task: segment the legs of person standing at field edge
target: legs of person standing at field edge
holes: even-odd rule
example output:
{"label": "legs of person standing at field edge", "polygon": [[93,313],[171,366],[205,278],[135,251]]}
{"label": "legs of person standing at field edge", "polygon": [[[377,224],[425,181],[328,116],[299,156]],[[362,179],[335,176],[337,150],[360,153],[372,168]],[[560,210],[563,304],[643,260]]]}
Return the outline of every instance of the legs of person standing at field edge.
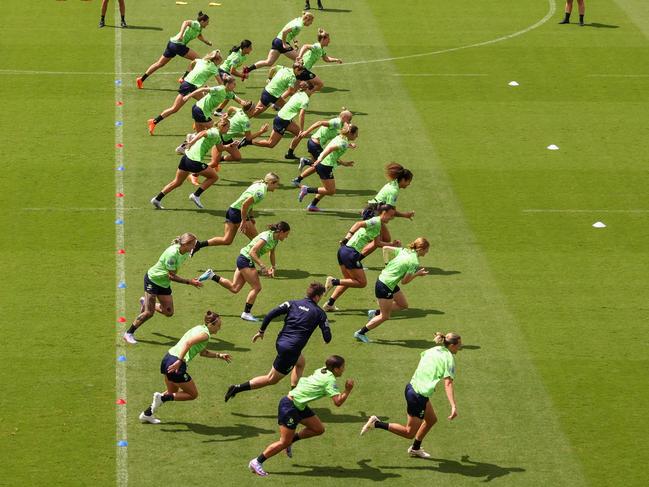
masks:
{"label": "legs of person standing at field edge", "polygon": [[[125,0],[118,0],[120,13],[121,17],[121,21],[120,26],[123,28],[128,28],[125,19]],[[105,17],[108,5],[109,0],[103,0],[101,7],[101,16],[99,26],[101,28],[105,26]]]}
{"label": "legs of person standing at field edge", "polygon": [[[563,20],[558,23],[563,24],[570,24],[570,16],[572,11],[573,5],[573,0],[566,0],[565,11],[565,15]],[[584,26],[585,4],[585,0],[577,0],[580,20],[579,21],[580,26]]]}

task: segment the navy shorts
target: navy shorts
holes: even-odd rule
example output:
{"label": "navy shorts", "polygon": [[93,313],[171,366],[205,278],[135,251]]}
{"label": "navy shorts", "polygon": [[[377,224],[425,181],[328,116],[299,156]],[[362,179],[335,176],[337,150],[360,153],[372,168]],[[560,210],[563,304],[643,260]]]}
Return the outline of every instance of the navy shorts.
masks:
{"label": "navy shorts", "polygon": [[255,268],[254,263],[251,259],[249,259],[243,255],[241,254],[237,257],[236,264],[237,269],[251,268]]}
{"label": "navy shorts", "polygon": [[[228,139],[222,138],[222,145],[229,145],[233,143],[234,142],[233,139]],[[224,137],[223,135],[222,137]]]}
{"label": "navy shorts", "polygon": [[272,44],[271,49],[279,51],[280,53],[284,53],[289,52],[293,50],[293,49],[294,48],[289,45],[288,49],[284,48],[283,42],[282,42],[281,38],[275,38],[272,42]]}
{"label": "navy shorts", "polygon": [[195,174],[199,173],[208,168],[207,164],[190,159],[185,155],[183,155],[178,166],[178,169],[189,172]]}
{"label": "navy shorts", "polygon": [[320,163],[315,166],[315,168],[317,173],[321,180],[327,180],[334,179],[334,177],[333,170],[334,170],[333,166],[328,166],[321,163]]}
{"label": "navy shorts", "polygon": [[310,71],[306,69],[304,69],[300,74],[296,76],[296,79],[302,81],[309,81],[315,78],[316,76],[315,74]]}
{"label": "navy shorts", "polygon": [[394,295],[400,291],[399,285],[397,286],[391,291],[384,283],[377,279],[375,286],[375,297],[379,299],[393,299]]}
{"label": "navy shorts", "polygon": [[212,120],[211,119],[211,118],[205,116],[202,109],[197,105],[192,106],[192,117],[195,122],[202,123],[206,123]]}
{"label": "navy shorts", "polygon": [[419,394],[415,391],[410,383],[406,387],[404,393],[407,405],[407,415],[418,418],[423,419],[427,403],[429,402],[429,398],[426,397]]}
{"label": "navy shorts", "polygon": [[301,354],[301,351],[297,351],[293,349],[287,349],[283,348],[279,345],[276,345],[277,355],[273,363],[273,368],[279,372],[284,375],[288,375],[292,370],[297,362]]}
{"label": "navy shorts", "polygon": [[376,211],[379,205],[380,204],[374,203],[369,203],[362,211],[361,215],[363,220],[368,220],[373,217],[376,216]]}
{"label": "navy shorts", "polygon": [[290,124],[292,120],[285,120],[278,116],[276,116],[273,121],[273,129],[274,131],[280,133],[278,134],[284,135],[285,132],[287,128]]}
{"label": "navy shorts", "polygon": [[279,402],[278,407],[278,424],[286,427],[290,429],[295,430],[300,422],[305,419],[315,416],[315,413],[307,406],[301,411],[295,407],[294,402],[285,395]]}
{"label": "navy shorts", "polygon": [[226,222],[237,224],[241,223],[242,220],[241,215],[241,210],[230,207],[226,212],[225,218]]}
{"label": "navy shorts", "polygon": [[183,361],[181,361],[181,364],[177,372],[173,373],[168,373],[167,371],[168,367],[172,365],[179,358],[168,353],[163,357],[160,367],[161,374],[165,375],[171,382],[178,383],[184,383],[188,382],[192,380],[191,376],[187,372],[187,364]]}
{"label": "navy shorts", "polygon": [[263,107],[267,107],[271,104],[276,102],[279,98],[274,96],[269,93],[264,89],[261,94],[260,98],[260,102],[265,106]]}
{"label": "navy shorts", "polygon": [[164,51],[163,56],[167,58],[172,58],[176,56],[185,56],[189,51],[189,47],[183,44],[180,44],[169,41]]}
{"label": "navy shorts", "polygon": [[160,286],[151,281],[147,273],[145,273],[144,280],[144,291],[149,294],[156,295],[172,295],[171,287],[167,288]]}
{"label": "navy shorts", "polygon": [[342,245],[338,250],[337,256],[339,265],[343,266],[348,269],[362,269],[363,266],[361,262],[363,256],[355,249],[346,245]]}
{"label": "navy shorts", "polygon": [[323,151],[323,149],[320,144],[315,142],[310,138],[307,142],[307,149],[310,154],[314,157],[314,160],[318,160],[317,159]]}
{"label": "navy shorts", "polygon": [[197,88],[196,86],[192,84],[185,81],[183,81],[180,86],[178,90],[178,93],[184,96],[189,94],[196,90]]}

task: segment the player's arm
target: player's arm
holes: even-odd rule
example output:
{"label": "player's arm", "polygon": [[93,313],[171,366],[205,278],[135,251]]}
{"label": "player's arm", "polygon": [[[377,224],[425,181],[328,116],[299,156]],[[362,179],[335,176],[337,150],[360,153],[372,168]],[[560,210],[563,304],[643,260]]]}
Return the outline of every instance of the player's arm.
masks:
{"label": "player's arm", "polygon": [[337,58],[331,57],[325,54],[325,55],[322,56],[323,61],[327,62],[328,63],[335,63],[342,64],[343,61],[341,59]]}
{"label": "player's arm", "polygon": [[313,131],[322,126],[329,127],[329,122],[324,120],[319,121],[313,124],[308,128],[300,133],[298,137],[303,138],[307,136],[313,132]]}
{"label": "player's arm", "polygon": [[264,334],[268,325],[269,325],[272,320],[284,314],[287,314],[290,308],[291,304],[287,301],[268,312],[264,318],[261,325],[259,330],[253,337],[252,341],[254,342],[259,338],[263,339]]}
{"label": "player's arm", "polygon": [[366,221],[357,221],[359,222],[355,222],[345,236],[340,242],[341,245],[346,245],[351,237],[361,228],[363,228],[367,226]]}
{"label": "player's arm", "polygon": [[206,87],[199,88],[196,90],[188,94],[183,97],[183,101],[186,102],[191,98],[197,95],[201,95],[201,96],[205,93],[210,92],[208,91],[212,88],[206,86]]}
{"label": "player's arm", "polygon": [[212,42],[204,38],[202,34],[200,34],[197,38],[207,45],[210,46],[212,46]]}
{"label": "player's arm", "polygon": [[168,276],[171,281],[194,286],[195,287],[202,287],[203,284],[195,278],[189,279],[178,276],[175,271],[168,270]]}
{"label": "player's arm", "polygon": [[306,53],[306,51],[312,48],[312,45],[310,44],[305,44],[303,45],[302,45],[299,51],[296,59],[299,60],[301,60]]}
{"label": "player's arm", "polygon": [[325,316],[325,319],[318,325],[321,330],[324,342],[326,343],[330,343],[332,339],[332,335],[330,327],[328,321]]}
{"label": "player's arm", "polygon": [[209,340],[209,335],[202,332],[201,334],[187,341],[187,342],[181,351],[176,361],[168,367],[167,372],[172,373],[177,372],[183,362],[186,355],[191,347],[201,342]]}
{"label": "player's arm", "polygon": [[313,166],[315,166],[320,163],[321,163],[323,159],[327,157],[328,155],[339,148],[339,146],[329,144],[323,151],[318,158],[313,164]]}
{"label": "player's arm", "polygon": [[186,150],[190,148],[192,146],[199,140],[205,136],[207,132],[207,130],[202,130],[193,136],[187,144],[186,149]]}
{"label": "player's arm", "polygon": [[200,356],[208,358],[216,358],[221,359],[229,363],[231,362],[232,356],[229,354],[225,353],[213,352],[206,349],[200,352]]}
{"label": "player's arm", "polygon": [[448,417],[449,421],[453,419],[458,416],[457,409],[455,400],[454,391],[453,379],[450,377],[444,377],[444,385],[447,398],[449,403],[451,407],[451,413]]}
{"label": "player's arm", "polygon": [[248,213],[251,206],[254,202],[254,198],[249,196],[243,203],[241,209],[241,222],[239,227],[239,231],[243,232],[248,221]]}
{"label": "player's arm", "polygon": [[332,399],[336,407],[342,406],[349,396],[354,385],[354,381],[351,379],[347,379],[345,385],[345,390],[341,393],[332,397]]}

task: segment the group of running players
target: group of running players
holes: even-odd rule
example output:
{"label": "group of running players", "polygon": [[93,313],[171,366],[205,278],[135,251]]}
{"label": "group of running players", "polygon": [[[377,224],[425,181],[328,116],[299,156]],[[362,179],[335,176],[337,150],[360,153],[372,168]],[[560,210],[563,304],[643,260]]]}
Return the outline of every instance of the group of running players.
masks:
{"label": "group of running players", "polygon": [[[197,100],[192,109],[193,129],[175,150],[182,155],[175,177],[150,200],[155,209],[163,209],[162,199],[189,178],[197,187],[188,197],[197,207],[202,208],[201,194],[217,181],[220,162],[241,160],[245,145],[274,148],[288,131],[294,136],[284,157],[299,162],[299,175],[290,182],[298,189],[299,202],[311,194],[313,198],[305,210],[319,213],[321,199],[336,192],[334,170],[338,165],[352,166],[354,162],[340,159],[349,148],[353,149],[360,130],[352,123],[353,113],[345,108],[333,119],[317,121],[305,129],[305,116],[311,97],[324,86],[323,80],[311,71],[316,61],[343,63],[326,52],[331,36],[323,29],[318,29],[317,43],[297,45],[297,34],[314,22],[314,15],[308,11],[289,22],[276,34],[266,59],[245,65],[254,45],[246,38],[224,56],[216,49],[201,58],[187,44],[197,38],[210,47],[212,43],[202,35],[210,18],[200,11],[196,20],[184,20],[177,35],[170,38],[162,56],[135,81],[139,89],[147,79],[177,55],[190,61],[172,105],[147,122],[151,136],[159,123],[180,110],[191,98]],[[390,318],[393,311],[406,309],[409,305],[400,286],[428,273],[418,262],[429,250],[429,241],[421,236],[405,246],[389,234],[388,223],[396,217],[413,219],[415,211],[399,211],[396,205],[400,190],[408,187],[414,178],[412,172],[394,161],[384,168],[388,181],[364,207],[361,217],[340,240],[337,255],[341,277],[328,276],[325,283],[312,282],[301,299],[284,301],[266,314],[252,341],[262,340],[271,321],[283,315],[284,324],[276,340],[277,357],[268,373],[228,387],[225,402],[241,393],[275,384],[290,374],[291,390],[278,404],[279,440],[267,446],[248,466],[256,475],[265,476],[264,461],[283,450],[292,457],[292,443],[324,433],[324,426],[307,404],[322,397],[331,397],[336,406],[342,406],[353,389],[354,381],[348,378],[341,393],[335,380],[345,372],[345,358],[334,354],[308,377],[303,377],[305,361],[302,351],[317,327],[327,343],[333,340],[326,313],[338,311],[336,304],[348,288],[365,288],[368,280],[361,260],[380,247],[386,264],[374,285],[378,308],[369,310],[367,323],[352,334],[361,343],[371,342],[368,333]],[[227,208],[223,235],[200,241],[192,232],[177,237],[144,276],[144,295],[140,300],[140,312],[123,336],[126,342],[136,345],[135,331],[157,312],[169,317],[175,313],[170,281],[201,287],[210,280],[234,294],[249,286],[241,319],[258,322],[251,310],[262,288],[260,276],[275,277],[275,248],[290,235],[291,227],[286,221],[275,222],[259,233],[252,209],[280,186],[280,177],[272,172],[252,184]],[[407,425],[381,422],[377,416],[371,416],[362,428],[361,435],[375,427],[414,440],[408,451],[409,456],[427,458],[431,456],[421,448],[421,441],[437,420],[429,399],[439,381],[443,381],[451,412],[449,420],[457,416],[453,385],[455,374],[454,356],[461,347],[461,337],[455,333],[437,334],[434,339],[437,346],[423,352],[418,366],[405,391],[407,407]],[[155,412],[166,402],[194,400],[198,395],[197,386],[187,371],[187,365],[196,355],[230,361],[231,354],[207,351],[208,340],[221,329],[221,317],[212,310],[205,313],[203,323],[188,330],[162,360],[160,371],[164,377],[166,391],[154,393],[151,405],[138,416],[142,423],[160,423]],[[205,247],[231,244],[239,231],[251,240],[240,250],[232,280],[219,275],[211,269],[192,279],[177,275],[183,263]],[[254,70],[270,66],[269,79],[256,104],[242,99],[235,92],[237,78],[244,82]],[[270,128],[265,124],[253,133],[250,120],[271,107],[277,111],[269,137],[258,140]],[[308,158],[299,158],[294,153],[302,139],[307,139]],[[322,184],[309,187],[302,182],[316,172]],[[292,61],[291,66],[273,66],[282,54]],[[232,99],[241,108],[225,108]],[[270,266],[260,259],[269,253]],[[205,85],[212,78],[216,86]],[[210,152],[210,162],[203,162]]]}

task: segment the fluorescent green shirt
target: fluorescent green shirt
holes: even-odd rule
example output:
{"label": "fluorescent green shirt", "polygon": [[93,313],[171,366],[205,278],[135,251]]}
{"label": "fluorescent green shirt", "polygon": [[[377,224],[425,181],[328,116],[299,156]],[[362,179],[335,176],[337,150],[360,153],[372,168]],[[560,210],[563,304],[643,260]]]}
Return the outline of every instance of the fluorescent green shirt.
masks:
{"label": "fluorescent green shirt", "polygon": [[183,359],[187,364],[197,355],[207,347],[210,335],[209,328],[203,324],[194,327],[187,331],[181,338],[175,346],[169,349],[168,353],[176,357],[179,357],[187,343],[187,342],[200,335],[207,335],[208,340],[205,340],[191,346]]}
{"label": "fluorescent green shirt", "polygon": [[355,249],[360,253],[365,246],[379,235],[381,231],[381,222],[380,217],[376,216],[365,221],[366,227],[361,228],[355,232],[346,245]]}
{"label": "fluorescent green shirt", "polygon": [[203,112],[203,113],[206,118],[210,118],[214,109],[226,99],[234,99],[235,94],[231,91],[228,91],[224,85],[211,87],[207,95],[200,99],[196,104]]}
{"label": "fluorescent green shirt", "polygon": [[240,254],[251,260],[250,252],[255,245],[262,239],[265,243],[257,253],[258,257],[264,255],[275,248],[279,242],[274,236],[274,231],[268,230],[259,234],[252,239],[245,247],[240,250]]}
{"label": "fluorescent green shirt", "polygon": [[194,67],[184,79],[186,82],[198,87],[204,85],[207,80],[218,73],[218,66],[210,60],[201,59],[197,59]]}
{"label": "fluorescent green shirt", "polygon": [[230,119],[230,127],[227,133],[228,139],[231,139],[235,136],[245,135],[244,134],[251,129],[250,119],[242,109],[238,108],[235,112]]}
{"label": "fluorescent green shirt", "polygon": [[318,128],[318,129],[312,137],[318,139],[321,147],[324,148],[334,138],[338,135],[343,124],[340,117],[336,117],[329,120],[328,122],[329,126],[322,126]]}
{"label": "fluorescent green shirt", "polygon": [[303,62],[304,66],[307,70],[311,70],[312,66],[319,60],[326,55],[326,52],[319,42],[315,42],[311,48],[307,50],[303,57]]}
{"label": "fluorescent green shirt", "polygon": [[231,206],[231,208],[237,209],[241,210],[243,204],[248,198],[253,197],[253,203],[248,210],[251,211],[254,205],[258,203],[263,200],[267,192],[267,184],[263,182],[257,182],[248,187]]}
{"label": "fluorescent green shirt", "polygon": [[198,37],[202,33],[202,28],[199,21],[195,20],[187,27],[181,40],[177,35],[170,38],[170,41],[177,44],[181,44],[186,45],[192,40]]}
{"label": "fluorescent green shirt", "polygon": [[387,264],[379,276],[378,279],[388,287],[392,292],[400,281],[408,274],[413,274],[417,271],[419,264],[418,258],[416,251],[406,248],[402,248],[397,250],[396,256]]}
{"label": "fluorescent green shirt", "polygon": [[328,148],[326,147],[337,146],[337,148],[327,155],[320,163],[326,166],[330,166],[334,168],[338,166],[338,161],[340,158],[346,151],[349,145],[347,138],[341,135],[337,135],[324,149]]}
{"label": "fluorescent green shirt", "polygon": [[291,30],[287,35],[285,41],[289,43],[299,34],[301,30],[304,26],[302,18],[299,17],[292,20],[285,25],[277,35],[277,38],[281,39],[284,31],[290,28]]}
{"label": "fluorescent green shirt", "polygon": [[155,265],[150,268],[147,273],[150,280],[157,285],[165,288],[169,288],[171,284],[168,274],[168,271],[177,272],[181,265],[190,255],[190,253],[181,254],[179,250],[180,248],[180,244],[171,244],[162,254]]}
{"label": "fluorescent green shirt", "polygon": [[275,74],[271,80],[265,87],[266,92],[275,97],[279,98],[289,87],[293,87],[296,83],[297,80],[292,68],[282,66]]}
{"label": "fluorescent green shirt", "polygon": [[447,377],[455,379],[455,362],[453,354],[444,346],[436,346],[421,353],[421,358],[417,368],[410,382],[414,390],[419,394],[426,397],[430,397],[433,393],[438,382]]}
{"label": "fluorescent green shirt", "polygon": [[191,146],[185,153],[186,157],[194,161],[201,162],[204,157],[213,146],[223,143],[221,132],[214,126],[213,128],[208,129],[205,136]]}
{"label": "fluorescent green shirt", "polygon": [[224,72],[230,73],[232,68],[236,68],[243,64],[247,57],[243,54],[242,49],[238,50],[230,53],[226,60],[219,66],[221,70],[226,71]]}
{"label": "fluorescent green shirt", "polygon": [[307,109],[309,102],[309,96],[305,91],[300,91],[291,96],[291,97],[285,105],[281,109],[278,113],[278,116],[284,120],[291,120],[303,109]]}
{"label": "fluorescent green shirt", "polygon": [[372,203],[376,203],[387,204],[396,207],[398,197],[399,189],[399,184],[397,180],[394,180],[384,185],[373,199],[368,202]]}
{"label": "fluorescent green shirt", "polygon": [[333,397],[340,393],[336,382],[336,378],[332,372],[327,370],[323,373],[321,368],[314,371],[312,375],[308,377],[303,377],[299,380],[298,385],[288,394],[293,398],[293,402],[296,408],[303,411],[308,403],[323,397]]}

